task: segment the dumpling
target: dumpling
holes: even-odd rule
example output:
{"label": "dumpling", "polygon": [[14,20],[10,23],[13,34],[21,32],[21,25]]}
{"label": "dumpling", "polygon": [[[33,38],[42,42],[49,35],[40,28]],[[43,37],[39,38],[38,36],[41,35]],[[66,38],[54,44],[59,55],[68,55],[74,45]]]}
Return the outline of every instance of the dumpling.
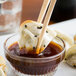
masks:
{"label": "dumpling", "polygon": [[[29,20],[28,20],[24,22],[23,22],[20,27],[20,37],[18,42],[21,49],[22,48],[26,48],[27,51],[30,51],[36,48],[37,47],[38,39],[42,29],[43,24],[33,21]],[[57,35],[55,31],[51,30],[48,26],[46,32],[47,33],[45,33],[41,47],[41,48],[43,51],[52,40],[55,36],[56,38],[56,34]]]}
{"label": "dumpling", "polygon": [[60,31],[55,29],[55,31],[57,34],[57,36],[64,40],[66,46],[66,50],[68,50],[74,43],[74,42],[73,38],[72,38],[64,33],[65,32]]}
{"label": "dumpling", "polygon": [[6,71],[7,69],[5,61],[3,58],[3,57],[0,56],[0,76],[6,76]]}
{"label": "dumpling", "polygon": [[70,66],[76,67],[76,44],[75,44],[71,46],[66,53],[65,60]]}

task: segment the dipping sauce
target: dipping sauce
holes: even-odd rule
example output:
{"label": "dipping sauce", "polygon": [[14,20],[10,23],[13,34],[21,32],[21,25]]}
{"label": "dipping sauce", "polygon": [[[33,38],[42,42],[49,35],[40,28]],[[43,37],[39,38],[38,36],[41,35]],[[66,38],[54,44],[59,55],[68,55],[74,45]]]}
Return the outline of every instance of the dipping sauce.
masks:
{"label": "dipping sauce", "polygon": [[[19,60],[20,59],[15,59],[6,53],[6,57],[7,59],[15,69],[22,73],[30,75],[41,75],[46,74],[55,70],[55,69],[58,65],[63,59],[64,57],[64,52],[61,57],[61,55],[55,56],[57,57],[52,58],[52,60],[48,58],[58,54],[63,51],[63,48],[58,44],[52,41],[46,48],[43,52],[38,55],[33,53],[37,50],[34,48],[35,49],[29,52],[27,52],[25,48],[20,49],[18,43],[16,42],[9,46],[8,49],[10,53],[11,54],[15,56],[24,57],[25,59],[25,61]],[[41,58],[47,58],[48,60],[48,62],[43,62],[42,60],[38,62],[36,60],[37,59],[39,58],[43,59]],[[27,60],[27,58],[30,59],[28,58],[35,58],[35,62],[34,60],[33,62],[32,59],[31,60],[31,61]]]}

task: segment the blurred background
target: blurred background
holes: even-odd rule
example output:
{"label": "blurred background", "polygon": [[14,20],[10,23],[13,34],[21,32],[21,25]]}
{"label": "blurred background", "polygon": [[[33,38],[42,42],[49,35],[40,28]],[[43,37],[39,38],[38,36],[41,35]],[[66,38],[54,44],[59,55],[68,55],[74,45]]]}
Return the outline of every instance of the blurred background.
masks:
{"label": "blurred background", "polygon": [[[11,33],[18,31],[18,29],[21,23],[26,20],[33,20],[37,21],[37,19],[39,15],[41,9],[42,3],[43,5],[43,0],[0,0],[0,35]],[[57,0],[57,2],[55,8],[53,12],[52,17],[50,20],[49,24],[52,24],[67,20],[71,19],[76,18],[76,0]]]}
{"label": "blurred background", "polygon": [[[71,19],[76,18],[76,0],[57,0],[57,1],[54,11],[52,15],[52,18],[50,20],[50,24],[59,22]],[[23,5],[22,18],[21,22],[22,22],[29,19],[36,20],[37,20],[41,7],[41,6],[43,2],[43,0],[23,0]]]}

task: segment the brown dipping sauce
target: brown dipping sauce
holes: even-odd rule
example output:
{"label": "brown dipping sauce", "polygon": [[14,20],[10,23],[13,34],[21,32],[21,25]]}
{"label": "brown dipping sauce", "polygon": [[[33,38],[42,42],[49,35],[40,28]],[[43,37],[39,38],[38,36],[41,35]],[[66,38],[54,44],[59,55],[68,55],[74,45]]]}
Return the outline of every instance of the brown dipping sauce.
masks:
{"label": "brown dipping sauce", "polygon": [[[63,59],[64,58],[64,54],[61,56],[59,56],[55,57],[52,61],[47,62],[43,62],[42,64],[42,62],[34,63],[25,61],[25,62],[15,59],[11,57],[7,54],[6,55],[7,60],[11,63],[11,64],[14,68],[20,72],[25,73],[23,74],[35,75],[39,75],[46,74],[52,71],[54,71],[54,70]],[[50,43],[42,53],[38,55],[37,55],[33,53],[37,50],[34,49],[31,53],[26,51],[25,48],[21,49],[20,50],[19,46],[17,42],[15,43],[14,43],[10,46],[9,46],[8,50],[9,48],[10,53],[14,55],[14,56],[18,56],[32,58],[43,58],[53,56],[60,53],[61,51],[62,53],[63,48],[59,45],[53,42]]]}

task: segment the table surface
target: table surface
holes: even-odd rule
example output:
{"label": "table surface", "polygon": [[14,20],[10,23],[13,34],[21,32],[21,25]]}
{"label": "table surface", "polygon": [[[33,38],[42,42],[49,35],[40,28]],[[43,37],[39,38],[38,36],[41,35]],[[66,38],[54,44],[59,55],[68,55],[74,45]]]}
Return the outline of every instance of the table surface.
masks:
{"label": "table surface", "polygon": [[[71,19],[73,20],[70,20],[63,22],[51,25],[52,26],[48,26],[51,28],[60,30],[64,32],[72,37],[73,37],[76,32],[76,19]],[[76,76],[76,69],[68,66],[66,63],[62,62],[59,66],[57,71],[54,76]],[[8,35],[0,36],[0,55],[4,57],[4,51],[3,46],[4,42],[8,37],[12,35],[11,33],[10,35]]]}

